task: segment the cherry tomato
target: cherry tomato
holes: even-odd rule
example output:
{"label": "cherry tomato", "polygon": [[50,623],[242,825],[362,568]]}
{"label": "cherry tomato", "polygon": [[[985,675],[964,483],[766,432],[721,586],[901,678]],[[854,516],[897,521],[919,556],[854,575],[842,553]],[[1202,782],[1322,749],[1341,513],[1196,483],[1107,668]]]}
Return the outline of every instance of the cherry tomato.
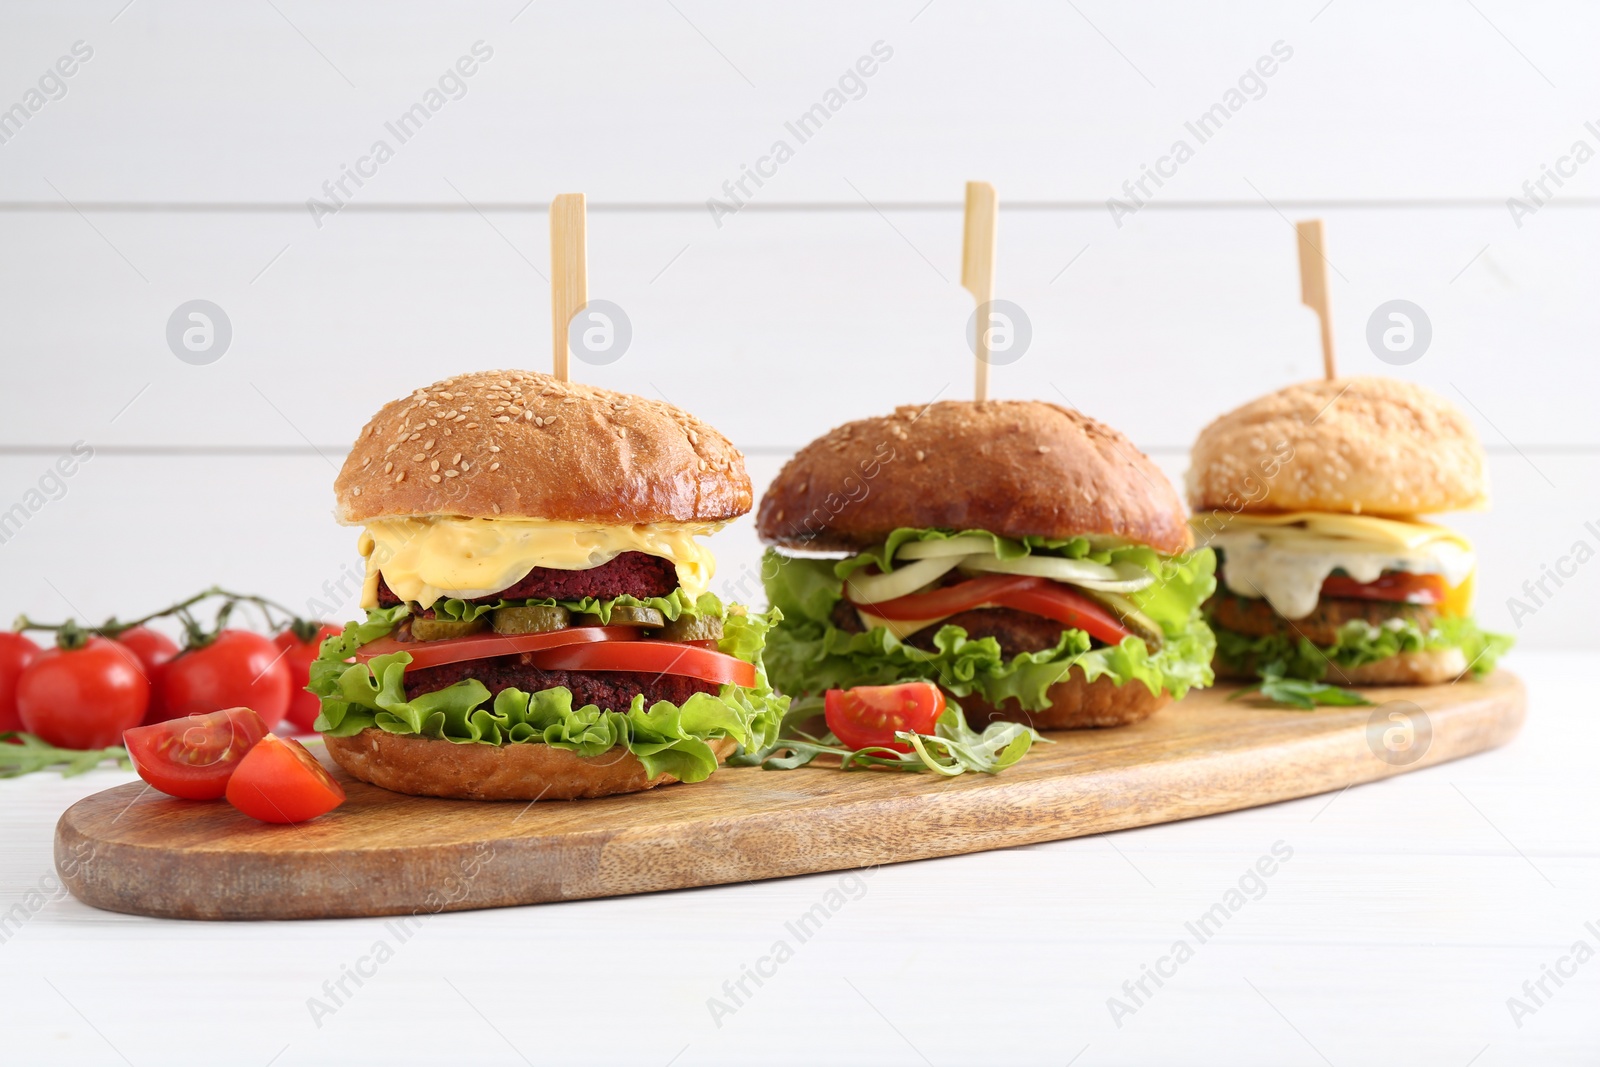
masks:
{"label": "cherry tomato", "polygon": [[246,754],[227,783],[226,796],[230,804],[246,815],[269,823],[294,823],[306,821],[330,811],[344,801],[346,796],[341,786],[299,742],[268,733]]}
{"label": "cherry tomato", "polygon": [[9,632],[0,632],[0,732],[22,730],[23,726],[17,710],[16,687],[18,679],[25,668],[35,660],[40,653],[39,647],[25,635]]}
{"label": "cherry tomato", "polygon": [[340,628],[324,623],[310,640],[303,641],[291,630],[282,631],[272,641],[282,653],[290,673],[291,698],[286,717],[289,722],[302,731],[310,731],[313,723],[320,711],[320,699],[304,689],[309,682],[310,664],[318,657],[322,640],[341,633]]}
{"label": "cherry tomato", "polygon": [[85,647],[69,650],[52,648],[43,651],[19,676],[16,692],[17,706],[24,729],[50,743],[68,749],[96,749],[117,744],[124,731],[141,723],[150,701],[150,686],[134,652],[106,638],[90,638]]}
{"label": "cherry tomato", "polygon": [[173,640],[158,631],[143,627],[135,627],[120,634],[115,640],[120,644],[132,650],[140,662],[152,687],[151,700],[144,719],[145,725],[163,721],[173,716],[166,708],[161,682],[166,664],[178,655],[179,647]]}
{"label": "cherry tomato", "polygon": [[1403,572],[1390,572],[1369,583],[1359,583],[1345,575],[1331,575],[1325,580],[1321,590],[1322,595],[1334,598],[1350,598],[1424,604],[1436,604],[1445,600],[1449,590],[1443,577],[1436,574],[1415,574]]}
{"label": "cherry tomato", "polygon": [[268,731],[260,717],[249,708],[239,708],[179,718],[132,728],[124,733],[124,744],[141,778],[158,791],[183,799],[206,800],[223,798],[230,777],[244,757]]}
{"label": "cherry tomato", "polygon": [[282,652],[265,636],[244,630],[224,630],[211,644],[181,653],[166,665],[162,682],[163,696],[172,715],[181,716],[206,713],[239,706],[253,708],[270,730],[282,720],[290,704],[290,671]]}
{"label": "cherry tomato", "polygon": [[912,748],[894,737],[898,730],[930,735],[946,705],[944,694],[936,685],[924,681],[884,686],[866,686],[843,690],[833,689],[825,693],[825,718],[829,728],[845,747],[853,749],[881,747],[909,753]]}
{"label": "cherry tomato", "polygon": [[542,670],[624,671],[683,676],[723,685],[729,684],[749,688],[757,683],[754,664],[720,652],[677,642],[643,640],[635,641],[574,644],[531,654],[533,664]]}

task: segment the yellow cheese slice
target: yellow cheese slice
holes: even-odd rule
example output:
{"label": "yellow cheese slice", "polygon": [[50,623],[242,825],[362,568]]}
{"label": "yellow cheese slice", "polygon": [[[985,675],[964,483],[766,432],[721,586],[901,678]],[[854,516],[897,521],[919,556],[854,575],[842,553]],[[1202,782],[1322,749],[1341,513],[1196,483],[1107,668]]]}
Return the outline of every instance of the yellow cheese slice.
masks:
{"label": "yellow cheese slice", "polygon": [[599,566],[625,552],[638,551],[673,562],[683,594],[692,599],[706,592],[716,567],[712,552],[694,539],[720,530],[719,524],[642,524],[614,526],[520,518],[494,519],[429,517],[374,520],[364,530],[357,546],[367,561],[362,607],[376,608],[379,574],[399,598],[428,608],[438,599],[486,597],[514,585],[536,567],[578,571]]}

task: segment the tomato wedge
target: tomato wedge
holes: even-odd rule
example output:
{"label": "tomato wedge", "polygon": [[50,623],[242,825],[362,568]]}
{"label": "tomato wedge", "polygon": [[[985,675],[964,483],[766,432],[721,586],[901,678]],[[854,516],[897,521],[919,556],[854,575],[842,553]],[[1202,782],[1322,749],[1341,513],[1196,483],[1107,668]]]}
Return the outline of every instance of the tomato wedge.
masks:
{"label": "tomato wedge", "polygon": [[1403,572],[1390,572],[1381,575],[1374,582],[1360,583],[1347,576],[1331,575],[1324,582],[1320,593],[1326,597],[1376,600],[1421,604],[1438,604],[1445,600],[1449,590],[1443,577],[1436,574],[1415,574]]}
{"label": "tomato wedge", "polygon": [[267,734],[242,760],[227,783],[226,796],[230,804],[248,816],[268,823],[295,823],[307,821],[332,810],[346,799],[344,789],[298,741]]}
{"label": "tomato wedge", "polygon": [[220,711],[171,719],[126,730],[122,740],[140,777],[152,787],[173,797],[207,801],[224,796],[230,777],[249,751],[269,732],[264,722],[252,709],[239,707]]}
{"label": "tomato wedge", "polygon": [[756,684],[755,668],[752,664],[721,652],[683,643],[651,640],[620,643],[576,644],[537,653],[533,657],[534,665],[544,670],[625,671],[684,676],[718,684],[730,684],[747,688]]}
{"label": "tomato wedge", "polygon": [[913,594],[876,604],[858,605],[869,613],[890,620],[909,620],[939,618],[982,606],[1008,607],[1044,617],[1085,632],[1109,645],[1116,645],[1133,632],[1103,605],[1063,584],[1042,577],[994,575],[982,577],[925,593]]}
{"label": "tomato wedge", "polygon": [[824,696],[825,716],[828,727],[845,747],[853,749],[880,747],[908,753],[912,747],[894,737],[898,730],[930,735],[946,705],[944,694],[934,683],[914,682],[884,686],[866,686],[843,690],[829,689]]}
{"label": "tomato wedge", "polygon": [[406,651],[412,655],[411,668],[433,667],[446,664],[589,643],[635,641],[638,637],[637,628],[621,626],[571,627],[550,633],[530,634],[507,634],[485,633],[437,641],[399,641],[389,636],[365,644],[356,651],[354,659],[364,663],[379,655]]}

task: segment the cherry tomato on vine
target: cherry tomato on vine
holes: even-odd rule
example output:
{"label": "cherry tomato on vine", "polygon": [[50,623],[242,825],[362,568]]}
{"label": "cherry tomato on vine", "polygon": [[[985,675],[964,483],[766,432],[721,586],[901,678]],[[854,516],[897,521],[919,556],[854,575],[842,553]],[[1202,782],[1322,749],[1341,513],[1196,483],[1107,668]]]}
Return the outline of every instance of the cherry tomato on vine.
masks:
{"label": "cherry tomato on vine", "polygon": [[17,731],[23,728],[17,709],[16,686],[19,677],[27,666],[35,660],[40,653],[39,647],[25,635],[9,632],[0,632],[0,731]]}
{"label": "cherry tomato on vine", "polygon": [[272,641],[281,652],[290,672],[291,697],[286,717],[289,722],[302,731],[311,731],[313,723],[320,711],[320,698],[304,690],[309,681],[310,664],[317,658],[322,641],[341,632],[340,628],[324,623],[310,640],[302,641],[292,629],[280,632]]}
{"label": "cherry tomato on vine", "polygon": [[143,719],[144,724],[161,722],[174,716],[166,707],[161,683],[166,664],[178,655],[179,647],[172,639],[156,630],[141,626],[124,631],[115,638],[118,643],[130,649],[139,660],[152,687],[150,704]]}
{"label": "cherry tomato on vine", "polygon": [[246,754],[227,783],[226,796],[230,804],[245,814],[262,821],[274,823],[298,823],[320,816],[341,804],[347,796],[341,786],[299,742],[268,734]]}
{"label": "cherry tomato on vine", "polygon": [[118,744],[124,731],[141,723],[150,701],[150,686],[134,652],[106,638],[90,638],[83,647],[74,649],[53,648],[41,651],[33,663],[23,670],[17,684],[17,706],[23,728],[57,747],[80,750],[102,748]]}
{"label": "cherry tomato on vine", "polygon": [[283,718],[290,704],[290,672],[282,652],[266,637],[246,630],[223,630],[212,643],[182,653],[165,665],[162,683],[163,697],[172,716],[202,714],[239,706],[252,708],[271,731]]}
{"label": "cherry tomato on vine", "polygon": [[172,719],[131,729],[124,733],[124,744],[141,778],[158,791],[183,799],[208,800],[224,797],[230,777],[246,755],[267,732],[267,728],[255,711],[241,707],[205,714]]}
{"label": "cherry tomato on vine", "polygon": [[930,735],[946,705],[944,694],[936,685],[924,681],[883,686],[859,686],[851,689],[826,691],[824,700],[826,724],[846,748],[882,747],[904,752],[913,750],[894,736],[898,730]]}

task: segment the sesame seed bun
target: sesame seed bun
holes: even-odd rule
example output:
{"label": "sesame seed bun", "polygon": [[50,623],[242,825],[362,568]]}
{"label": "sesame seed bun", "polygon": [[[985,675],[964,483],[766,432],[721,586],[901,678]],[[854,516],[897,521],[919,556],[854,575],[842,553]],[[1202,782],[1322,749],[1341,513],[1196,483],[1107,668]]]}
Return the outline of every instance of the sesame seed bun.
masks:
{"label": "sesame seed bun", "polygon": [[1178,494],[1157,467],[1118,432],[1074,410],[1039,401],[943,401],[923,407],[903,406],[889,416],[845,423],[807,445],[786,464],[761,501],[756,528],[764,542],[793,549],[860,551],[878,545],[898,526],[987,530],[1007,537],[1040,536],[1059,539],[1087,534],[1150,546],[1173,555],[1193,546]]}
{"label": "sesame seed bun", "polygon": [[384,406],[363,428],[335,482],[338,520],[351,525],[380,518],[439,515],[479,518],[520,517],[603,524],[726,522],[750,511],[752,492],[742,455],[720,432],[670,404],[523,371],[488,371],[447,378]]}
{"label": "sesame seed bun", "polygon": [[1268,394],[1216,419],[1201,432],[1192,451],[1186,486],[1190,504],[1197,512],[1221,508],[1249,512],[1321,511],[1404,517],[1481,507],[1488,501],[1484,452],[1472,424],[1460,410],[1441,397],[1413,383],[1388,378],[1362,377],[1305,382]]}
{"label": "sesame seed bun", "polygon": [[[636,792],[679,781],[665,774],[651,778],[636,756],[618,747],[591,758],[545,744],[517,743],[504,745],[460,744],[448,740],[391,734],[371,726],[350,737],[324,736],[329,755],[352,776],[387,790],[413,795],[478,800],[567,800]],[[733,738],[708,741],[719,762],[737,747]]]}

